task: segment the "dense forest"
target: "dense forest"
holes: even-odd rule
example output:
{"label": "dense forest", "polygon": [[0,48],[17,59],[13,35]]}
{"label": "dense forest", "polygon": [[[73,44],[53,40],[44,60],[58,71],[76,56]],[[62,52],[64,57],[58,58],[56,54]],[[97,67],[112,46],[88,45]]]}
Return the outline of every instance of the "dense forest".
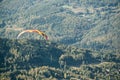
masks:
{"label": "dense forest", "polygon": [[[76,79],[85,80],[119,80],[120,78],[120,34],[120,1],[116,0],[110,1],[112,0],[0,0],[0,80],[61,80],[59,79],[68,80],[78,80]],[[26,33],[21,36],[17,39],[18,34],[23,31],[30,29],[35,29],[43,31],[47,35],[49,40],[45,40],[42,36],[34,33]]]}
{"label": "dense forest", "polygon": [[100,52],[93,51],[91,50],[81,49],[74,46],[65,46],[67,45],[53,43],[40,40],[24,39],[19,40],[13,39],[10,40],[6,39],[0,39],[0,56],[0,63],[1,61],[0,68],[0,78],[4,80],[29,80],[29,79],[33,80],[48,79],[46,80],[61,79],[73,79],[71,78],[80,79],[84,79],[82,80],[91,79],[103,79],[110,80],[108,79],[116,80],[120,79],[120,55],[112,51],[105,51],[104,53]]}

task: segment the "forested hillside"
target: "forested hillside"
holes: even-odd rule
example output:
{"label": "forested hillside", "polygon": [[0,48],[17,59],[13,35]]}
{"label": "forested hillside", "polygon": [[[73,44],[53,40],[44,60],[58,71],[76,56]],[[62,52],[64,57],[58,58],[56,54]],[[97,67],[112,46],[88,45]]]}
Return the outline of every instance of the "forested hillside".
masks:
{"label": "forested hillside", "polygon": [[[96,50],[107,49],[112,49],[116,50],[117,48],[119,51],[120,46],[118,45],[120,38],[118,34],[120,34],[120,28],[119,24],[120,18],[120,4],[119,0],[109,1],[111,0],[104,0],[100,1],[92,0],[73,0],[75,1],[69,0],[33,0],[23,0],[25,1],[15,0],[10,1],[6,0],[3,0],[0,4],[0,36],[3,38],[16,38],[16,37],[20,31],[27,29],[39,29],[45,31],[49,36],[51,41],[56,42],[58,42],[70,45],[75,45],[82,48],[87,48]],[[31,35],[33,39],[34,38],[38,37],[38,35]],[[26,37],[29,38],[31,37]]]}
{"label": "forested hillside", "polygon": [[107,51],[103,53],[98,52],[90,50],[82,49],[80,49],[74,46],[70,46],[62,45],[54,43],[44,41],[40,40],[22,39],[21,40],[11,39],[12,40],[5,39],[1,39],[0,37],[0,63],[1,61],[0,68],[0,79],[4,80],[17,80],[17,79],[21,80],[24,79],[22,80],[28,79],[26,80],[33,79],[31,80],[42,79],[52,80],[55,79],[73,79],[71,78],[80,79],[84,79],[82,80],[89,79],[100,79],[98,78],[104,79],[106,80],[110,78],[113,80],[115,79],[116,80],[120,79],[120,70],[119,72],[120,66],[120,57],[119,53],[115,53],[111,51]]}
{"label": "forested hillside", "polygon": [[[50,80],[68,79],[95,80],[119,80],[120,78],[120,34],[120,0],[0,0],[0,80],[39,80],[43,79]],[[48,41],[43,38],[44,34],[41,35],[30,32],[23,34],[17,39],[17,37],[22,31],[27,30],[38,30],[43,31],[48,37]]]}

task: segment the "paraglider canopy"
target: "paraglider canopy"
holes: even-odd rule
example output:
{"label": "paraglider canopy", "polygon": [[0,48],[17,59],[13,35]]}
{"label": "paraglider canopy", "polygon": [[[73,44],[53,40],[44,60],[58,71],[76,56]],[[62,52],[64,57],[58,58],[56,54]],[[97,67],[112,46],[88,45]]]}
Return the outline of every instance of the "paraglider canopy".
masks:
{"label": "paraglider canopy", "polygon": [[25,30],[19,33],[17,37],[18,40],[19,38],[22,34],[23,34],[27,32],[32,33],[33,32],[37,33],[41,35],[47,40],[48,40],[48,36],[43,32],[39,30],[35,30],[37,29],[33,30]]}

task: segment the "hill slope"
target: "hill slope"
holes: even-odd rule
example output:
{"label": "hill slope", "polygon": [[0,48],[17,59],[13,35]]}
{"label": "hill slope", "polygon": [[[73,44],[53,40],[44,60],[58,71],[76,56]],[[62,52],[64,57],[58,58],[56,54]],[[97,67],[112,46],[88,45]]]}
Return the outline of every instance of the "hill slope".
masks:
{"label": "hill slope", "polygon": [[[25,29],[39,29],[45,31],[49,36],[51,41],[56,42],[58,42],[70,45],[75,45],[82,48],[89,48],[95,50],[107,49],[119,50],[120,48],[119,43],[119,37],[120,29],[119,25],[120,17],[120,4],[119,0],[109,1],[110,0],[96,1],[88,0],[90,1],[84,0],[85,1],[79,0],[75,0],[73,1],[69,0],[63,1],[65,0],[38,0],[40,1],[34,0],[35,1],[30,0],[26,0],[22,1],[18,0],[6,1],[8,0],[3,0],[0,4],[0,36],[3,38],[16,38],[19,32]],[[35,37],[39,35],[32,35],[32,38],[37,38]]]}
{"label": "hill slope", "polygon": [[[18,40],[12,39],[10,40],[6,39],[2,39],[0,37],[0,79],[44,79],[68,79],[76,78],[77,79],[94,79],[97,77],[103,79],[108,77],[110,76],[104,76],[105,73],[106,75],[106,71],[107,69],[111,70],[110,75],[112,75],[111,79],[118,79],[120,78],[118,73],[119,73],[118,69],[120,68],[120,57],[119,53],[115,53],[111,51],[104,51],[104,53],[100,53],[95,51],[90,50],[80,49],[74,46],[69,46],[58,44],[53,43],[39,40],[24,39]],[[94,74],[98,73],[97,74],[97,75]]]}
{"label": "hill slope", "polygon": [[[113,1],[107,0],[98,0],[100,1],[92,0],[1,0],[0,3],[0,64],[0,80],[21,80],[30,79],[34,80],[36,79],[40,80],[44,79],[48,80],[67,79],[77,79],[88,80],[92,79],[96,80],[100,79],[105,80],[119,80],[120,78],[120,44],[119,46],[120,40],[120,22],[119,24],[120,18],[120,0],[114,0]],[[45,41],[40,35],[29,33],[27,33],[21,36],[20,39],[16,39],[18,34],[22,31],[28,29],[37,29],[42,31],[46,33],[49,37],[49,41]]]}

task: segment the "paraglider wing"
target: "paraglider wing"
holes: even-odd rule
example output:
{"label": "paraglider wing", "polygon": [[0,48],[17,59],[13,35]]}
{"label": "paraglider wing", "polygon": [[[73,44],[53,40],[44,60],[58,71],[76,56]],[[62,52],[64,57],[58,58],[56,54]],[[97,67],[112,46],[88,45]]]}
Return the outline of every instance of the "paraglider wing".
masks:
{"label": "paraglider wing", "polygon": [[44,37],[45,37],[46,40],[48,40],[48,39],[47,35],[43,32],[38,30],[33,30],[36,32]]}
{"label": "paraglider wing", "polygon": [[47,35],[43,32],[39,30],[26,30],[22,31],[22,32],[18,34],[17,39],[19,39],[19,37],[23,34],[27,32],[31,32],[29,33],[34,32],[35,32],[43,36],[43,38],[44,36],[47,41],[48,39]]}
{"label": "paraglider wing", "polygon": [[18,34],[17,39],[23,34],[28,31],[22,31],[22,32]]}

